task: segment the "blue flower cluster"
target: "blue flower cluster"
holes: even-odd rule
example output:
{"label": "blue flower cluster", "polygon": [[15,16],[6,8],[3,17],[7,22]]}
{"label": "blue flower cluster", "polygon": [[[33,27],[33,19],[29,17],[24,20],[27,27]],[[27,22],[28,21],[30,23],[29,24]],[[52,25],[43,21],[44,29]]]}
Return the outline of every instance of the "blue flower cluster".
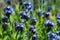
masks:
{"label": "blue flower cluster", "polygon": [[48,40],[56,40],[60,39],[60,31],[57,31],[53,33],[52,32],[48,32],[47,34],[48,38]]}
{"label": "blue flower cluster", "polygon": [[11,5],[9,4],[11,4],[11,0],[7,0],[7,4]]}
{"label": "blue flower cluster", "polygon": [[5,21],[2,25],[3,30],[5,31],[7,28],[8,25]]}
{"label": "blue flower cluster", "polygon": [[49,13],[52,8],[49,4],[47,7],[47,10]]}
{"label": "blue flower cluster", "polygon": [[33,35],[32,38],[32,40],[38,40],[38,36],[37,35]]}
{"label": "blue flower cluster", "polygon": [[32,32],[31,33],[35,34],[36,32],[36,28],[34,26],[30,26],[30,29],[28,29]]}
{"label": "blue flower cluster", "polygon": [[24,27],[24,24],[22,23],[18,23],[15,28],[17,30],[22,32]]}
{"label": "blue flower cluster", "polygon": [[30,18],[30,14],[29,14],[24,11],[20,11],[20,17],[22,20],[22,22],[24,22]]}
{"label": "blue flower cluster", "polygon": [[44,12],[43,15],[44,13],[44,17],[49,18],[50,12]]}
{"label": "blue flower cluster", "polygon": [[60,14],[58,14],[57,17],[57,24],[60,25]]}
{"label": "blue flower cluster", "polygon": [[31,25],[36,25],[37,20],[35,19],[37,18],[31,18]]}
{"label": "blue flower cluster", "polygon": [[49,29],[52,29],[50,28],[54,27],[54,23],[50,20],[46,20],[45,22],[45,26]]}
{"label": "blue flower cluster", "polygon": [[12,12],[14,12],[14,11],[13,7],[9,6],[6,6],[4,9],[4,11],[7,17],[9,18]]}
{"label": "blue flower cluster", "polygon": [[32,3],[30,2],[25,2],[27,1],[23,2],[23,7],[25,7],[26,11],[26,12],[31,11],[32,11]]}
{"label": "blue flower cluster", "polygon": [[3,30],[7,30],[8,24],[8,20],[10,17],[11,13],[15,12],[14,11],[14,9],[11,5],[10,7],[11,1],[12,0],[7,0],[7,2],[9,5],[4,7],[4,11],[5,15],[2,19],[3,24],[2,25]]}

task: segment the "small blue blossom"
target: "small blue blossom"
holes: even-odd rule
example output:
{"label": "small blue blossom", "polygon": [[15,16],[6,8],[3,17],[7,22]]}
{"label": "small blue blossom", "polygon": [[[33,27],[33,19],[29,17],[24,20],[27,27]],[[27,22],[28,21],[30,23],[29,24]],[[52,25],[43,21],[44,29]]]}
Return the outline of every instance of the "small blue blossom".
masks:
{"label": "small blue blossom", "polygon": [[6,15],[3,19],[2,17],[2,21],[4,22],[8,22],[8,17]]}
{"label": "small blue blossom", "polygon": [[57,17],[57,19],[60,19],[60,14],[58,14]]}
{"label": "small blue blossom", "polygon": [[57,35],[57,39],[60,39],[60,31],[56,31],[55,34]]}
{"label": "small blue blossom", "polygon": [[30,14],[27,13],[23,11],[20,12],[20,17],[22,20],[22,21],[26,20],[25,21],[29,19],[30,18]]}
{"label": "small blue blossom", "polygon": [[14,12],[14,9],[10,6],[8,6],[4,8],[4,11],[7,17],[9,18],[12,12]]}
{"label": "small blue blossom", "polygon": [[35,26],[30,26],[30,29],[29,29],[33,34],[36,33],[36,29]]}
{"label": "small blue blossom", "polygon": [[47,7],[48,12],[50,12],[50,11],[52,8],[49,4]]}
{"label": "small blue blossom", "polygon": [[11,4],[11,0],[7,0],[7,4],[11,5],[9,4]]}
{"label": "small blue blossom", "polygon": [[31,18],[31,24],[34,25],[35,25],[37,21],[36,18]]}
{"label": "small blue blossom", "polygon": [[32,37],[32,40],[38,40],[38,36],[34,34]]}
{"label": "small blue blossom", "polygon": [[47,34],[48,40],[57,40],[57,35],[51,32],[48,32]]}
{"label": "small blue blossom", "polygon": [[17,30],[23,31],[24,24],[22,23],[18,23],[16,27],[14,28]]}
{"label": "small blue blossom", "polygon": [[48,18],[50,14],[50,12],[44,12],[43,15],[44,13],[44,17]]}
{"label": "small blue blossom", "polygon": [[2,24],[3,31],[4,30],[6,30],[8,25],[6,22]]}
{"label": "small blue blossom", "polygon": [[42,16],[42,12],[39,11],[38,14],[39,18],[40,17]]}
{"label": "small blue blossom", "polygon": [[46,20],[45,22],[45,26],[47,26],[49,28],[54,27],[54,23],[50,20]]}

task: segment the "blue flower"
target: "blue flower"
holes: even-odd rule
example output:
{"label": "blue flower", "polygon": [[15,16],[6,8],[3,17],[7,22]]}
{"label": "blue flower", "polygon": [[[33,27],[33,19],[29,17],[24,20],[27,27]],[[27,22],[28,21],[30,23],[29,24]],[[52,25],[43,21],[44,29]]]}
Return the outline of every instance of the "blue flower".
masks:
{"label": "blue flower", "polygon": [[22,4],[22,0],[19,0],[19,3]]}
{"label": "blue flower", "polygon": [[29,29],[33,34],[36,33],[36,29],[35,26],[30,26],[30,29]]}
{"label": "blue flower", "polygon": [[47,34],[48,38],[51,38],[53,36],[52,33],[53,32],[48,32]]}
{"label": "blue flower", "polygon": [[50,12],[45,12],[43,13],[46,18],[48,18],[50,14]]}
{"label": "blue flower", "polygon": [[60,31],[56,31],[55,34],[57,35],[57,39],[60,39]]}
{"label": "blue flower", "polygon": [[11,11],[7,11],[6,14],[7,17],[9,18],[11,14]]}
{"label": "blue flower", "polygon": [[18,25],[14,28],[17,30],[23,31],[24,24],[22,23],[21,23],[17,24]]}
{"label": "blue flower", "polygon": [[48,12],[50,12],[50,11],[52,8],[49,4],[47,7]]}
{"label": "blue flower", "polygon": [[7,11],[11,11],[11,13],[14,12],[14,8],[10,6],[6,6],[5,8],[4,6],[4,10],[5,14]]}
{"label": "blue flower", "polygon": [[26,11],[26,12],[31,11],[32,11],[32,3],[30,2],[23,2],[23,6],[25,7]]}
{"label": "blue flower", "polygon": [[28,6],[27,8],[26,6],[26,12],[31,11],[32,11],[32,6]]}
{"label": "blue flower", "polygon": [[32,29],[32,33],[35,34],[36,33],[36,29]]}
{"label": "blue flower", "polygon": [[4,22],[8,22],[8,17],[6,15],[3,19],[2,17],[2,21]]}
{"label": "blue flower", "polygon": [[22,19],[24,20],[22,21],[27,20],[30,18],[30,14],[27,13],[23,11],[21,11],[20,14],[21,19]]}
{"label": "blue flower", "polygon": [[7,0],[7,4],[11,5],[9,4],[11,4],[11,0]]}
{"label": "blue flower", "polygon": [[12,12],[14,12],[14,9],[10,6],[8,6],[4,8],[4,11],[7,17],[9,18]]}
{"label": "blue flower", "polygon": [[21,16],[25,17],[27,14],[25,11],[21,11],[20,13],[20,17]]}
{"label": "blue flower", "polygon": [[38,14],[39,18],[40,16],[41,18],[42,12],[39,11]]}
{"label": "blue flower", "polygon": [[32,37],[32,40],[38,40],[38,36],[34,34]]}
{"label": "blue flower", "polygon": [[45,26],[47,26],[49,28],[54,27],[54,23],[50,20],[46,20],[45,22]]}
{"label": "blue flower", "polygon": [[58,18],[57,21],[58,25],[60,25],[60,20]]}
{"label": "blue flower", "polygon": [[47,34],[48,40],[57,40],[57,35],[55,33],[49,32]]}
{"label": "blue flower", "polygon": [[8,25],[5,21],[2,25],[3,30],[6,30]]}
{"label": "blue flower", "polygon": [[35,27],[31,25],[30,28],[30,30],[35,29]]}
{"label": "blue flower", "polygon": [[31,24],[34,25],[35,25],[37,21],[36,18],[31,18]]}
{"label": "blue flower", "polygon": [[24,3],[23,1],[23,5],[26,7],[30,5],[32,5],[32,3],[30,2],[25,1]]}
{"label": "blue flower", "polygon": [[22,19],[23,24],[25,21],[26,23],[26,19]]}
{"label": "blue flower", "polygon": [[60,21],[60,14],[58,14],[57,16],[57,20],[58,18]]}
{"label": "blue flower", "polygon": [[60,25],[60,14],[58,14],[57,17],[57,24]]}

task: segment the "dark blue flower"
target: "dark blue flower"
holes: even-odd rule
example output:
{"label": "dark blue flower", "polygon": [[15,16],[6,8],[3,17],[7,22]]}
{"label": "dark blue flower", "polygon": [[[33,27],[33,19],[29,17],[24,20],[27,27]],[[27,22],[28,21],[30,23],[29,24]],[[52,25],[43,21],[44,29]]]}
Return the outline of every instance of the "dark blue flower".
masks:
{"label": "dark blue flower", "polygon": [[47,35],[48,36],[48,40],[57,40],[57,35],[51,32],[48,32]]}
{"label": "dark blue flower", "polygon": [[35,34],[36,33],[36,29],[32,29],[32,33]]}
{"label": "dark blue flower", "polygon": [[34,25],[35,25],[37,21],[36,18],[31,18],[31,24]]}
{"label": "dark blue flower", "polygon": [[41,17],[42,13],[43,12],[38,12],[38,16]]}
{"label": "dark blue flower", "polygon": [[25,19],[22,21],[27,20],[30,18],[30,15],[27,13],[23,11],[21,11],[20,14],[21,19]]}
{"label": "dark blue flower", "polygon": [[9,6],[7,6],[4,8],[4,12],[7,13],[7,11],[11,11],[11,13],[15,11],[14,10],[13,7]]}
{"label": "dark blue flower", "polygon": [[26,19],[22,19],[22,22],[26,22]]}
{"label": "dark blue flower", "polygon": [[36,33],[36,29],[35,26],[30,26],[30,29],[29,29],[33,34]]}
{"label": "dark blue flower", "polygon": [[21,16],[25,17],[27,14],[25,11],[21,11],[20,13],[20,17]]}
{"label": "dark blue flower", "polygon": [[30,14],[27,14],[25,17],[26,21],[27,20],[30,18]]}
{"label": "dark blue flower", "polygon": [[46,25],[49,29],[50,28],[54,27],[54,23],[50,20],[46,20],[45,23],[45,27]]}
{"label": "dark blue flower", "polygon": [[11,13],[15,11],[14,10],[11,6],[8,6],[4,8],[4,11],[7,17],[9,18]]}
{"label": "dark blue flower", "polygon": [[47,7],[48,12],[50,12],[50,11],[52,8],[49,4]]}
{"label": "dark blue flower", "polygon": [[60,31],[56,31],[55,34],[57,35],[57,39],[60,39]]}
{"label": "dark blue flower", "polygon": [[32,3],[30,2],[24,2],[23,4],[24,8],[25,6],[26,12],[31,11],[32,11]]}
{"label": "dark blue flower", "polygon": [[8,22],[8,17],[6,15],[3,19],[2,17],[2,21],[4,22]]}
{"label": "dark blue flower", "polygon": [[60,14],[58,14],[57,16],[57,20],[58,18],[60,21]]}
{"label": "dark blue flower", "polygon": [[24,3],[23,1],[23,6],[27,6],[28,4],[26,0]]}
{"label": "dark blue flower", "polygon": [[22,0],[19,0],[19,3],[22,4]]}
{"label": "dark blue flower", "polygon": [[57,24],[60,25],[60,14],[58,14],[57,17]]}
{"label": "dark blue flower", "polygon": [[30,31],[33,29],[35,29],[35,27],[31,25],[30,27]]}
{"label": "dark blue flower", "polygon": [[27,13],[29,11],[32,11],[32,6],[27,6],[26,9]]}
{"label": "dark blue flower", "polygon": [[30,2],[27,3],[30,5],[32,5],[32,3]]}
{"label": "dark blue flower", "polygon": [[11,0],[7,0],[7,4],[11,5],[9,4],[11,4]]}
{"label": "dark blue flower", "polygon": [[47,34],[48,38],[50,38],[54,35],[53,34],[52,32],[48,32]]}
{"label": "dark blue flower", "polygon": [[32,38],[32,40],[38,40],[38,36],[37,35],[33,35]]}
{"label": "dark blue flower", "polygon": [[18,25],[14,28],[17,30],[23,31],[24,24],[21,23],[17,24]]}
{"label": "dark blue flower", "polygon": [[48,18],[50,14],[50,12],[45,12],[43,13],[46,18]]}
{"label": "dark blue flower", "polygon": [[8,25],[5,21],[2,25],[3,30],[6,30]]}
{"label": "dark blue flower", "polygon": [[57,21],[58,25],[60,25],[60,20],[58,18]]}
{"label": "dark blue flower", "polygon": [[7,17],[9,18],[11,14],[11,11],[7,11],[6,14]]}
{"label": "dark blue flower", "polygon": [[23,5],[26,7],[30,5],[32,5],[32,3],[30,2],[25,1],[24,3],[23,1]]}

